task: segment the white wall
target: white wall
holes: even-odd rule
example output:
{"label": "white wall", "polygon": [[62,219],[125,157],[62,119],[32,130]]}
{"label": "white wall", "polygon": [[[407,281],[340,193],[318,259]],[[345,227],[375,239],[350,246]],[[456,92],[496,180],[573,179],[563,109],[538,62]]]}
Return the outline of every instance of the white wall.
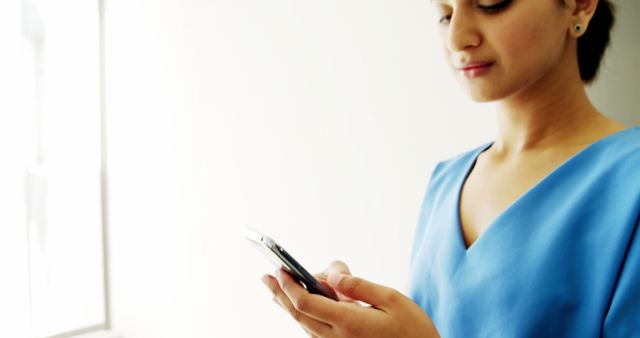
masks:
{"label": "white wall", "polygon": [[435,37],[428,2],[421,0],[397,1],[211,0],[109,0],[106,7],[107,103],[109,137],[111,278],[113,327],[127,338],[300,336],[304,333],[274,305],[258,277],[274,270],[240,235],[247,224],[272,235],[313,271],[321,270],[330,260],[341,258],[350,264],[355,274],[406,291],[410,247],[419,205],[434,163],[489,140],[495,130],[491,107],[470,104],[446,70]]}

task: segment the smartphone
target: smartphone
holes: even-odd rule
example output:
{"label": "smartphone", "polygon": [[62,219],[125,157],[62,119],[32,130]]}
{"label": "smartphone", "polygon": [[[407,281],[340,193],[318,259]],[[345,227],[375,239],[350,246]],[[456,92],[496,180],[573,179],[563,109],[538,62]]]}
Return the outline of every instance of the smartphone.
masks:
{"label": "smartphone", "polygon": [[244,234],[247,239],[273,263],[276,267],[284,269],[292,278],[300,283],[311,293],[321,295],[332,299],[338,301],[338,298],[334,290],[325,286],[316,279],[283,248],[273,240],[267,236],[259,232],[252,229],[245,229]]}

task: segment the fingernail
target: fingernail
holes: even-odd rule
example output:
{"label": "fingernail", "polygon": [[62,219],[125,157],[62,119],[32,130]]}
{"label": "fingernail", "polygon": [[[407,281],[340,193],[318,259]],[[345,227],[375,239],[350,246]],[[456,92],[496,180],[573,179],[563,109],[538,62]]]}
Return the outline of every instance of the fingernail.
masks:
{"label": "fingernail", "polygon": [[327,279],[327,282],[333,287],[337,286],[340,282],[344,276],[343,274],[339,273],[330,273]]}
{"label": "fingernail", "polygon": [[265,274],[265,276],[262,276],[261,279],[262,283],[267,286],[268,286],[268,278]]}

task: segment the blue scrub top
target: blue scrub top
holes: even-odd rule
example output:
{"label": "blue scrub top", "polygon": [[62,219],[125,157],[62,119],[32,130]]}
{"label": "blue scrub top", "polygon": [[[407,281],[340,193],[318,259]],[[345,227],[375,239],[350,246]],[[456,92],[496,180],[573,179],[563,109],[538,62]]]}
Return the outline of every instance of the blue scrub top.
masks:
{"label": "blue scrub top", "polygon": [[640,337],[640,235],[637,230],[640,216],[640,126],[626,129],[597,141],[562,164],[507,208],[467,250],[464,242],[459,219],[459,200],[461,189],[479,154],[492,144],[488,144],[436,165],[421,210],[412,253],[410,296],[430,316],[442,337],[563,337]]}

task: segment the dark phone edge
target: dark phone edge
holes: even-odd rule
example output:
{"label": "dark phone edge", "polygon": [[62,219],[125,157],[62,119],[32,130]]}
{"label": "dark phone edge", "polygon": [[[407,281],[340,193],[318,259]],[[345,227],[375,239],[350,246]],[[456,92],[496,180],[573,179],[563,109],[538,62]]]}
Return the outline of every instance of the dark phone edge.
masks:
{"label": "dark phone edge", "polygon": [[311,293],[319,294],[334,300],[337,301],[339,300],[336,293],[333,290],[326,287],[314,277],[286,251],[286,250],[276,243],[275,244],[276,250],[271,250],[282,259],[281,260],[285,261],[290,268],[294,269],[296,273],[300,274],[304,278],[302,281],[305,285],[308,291]]}

